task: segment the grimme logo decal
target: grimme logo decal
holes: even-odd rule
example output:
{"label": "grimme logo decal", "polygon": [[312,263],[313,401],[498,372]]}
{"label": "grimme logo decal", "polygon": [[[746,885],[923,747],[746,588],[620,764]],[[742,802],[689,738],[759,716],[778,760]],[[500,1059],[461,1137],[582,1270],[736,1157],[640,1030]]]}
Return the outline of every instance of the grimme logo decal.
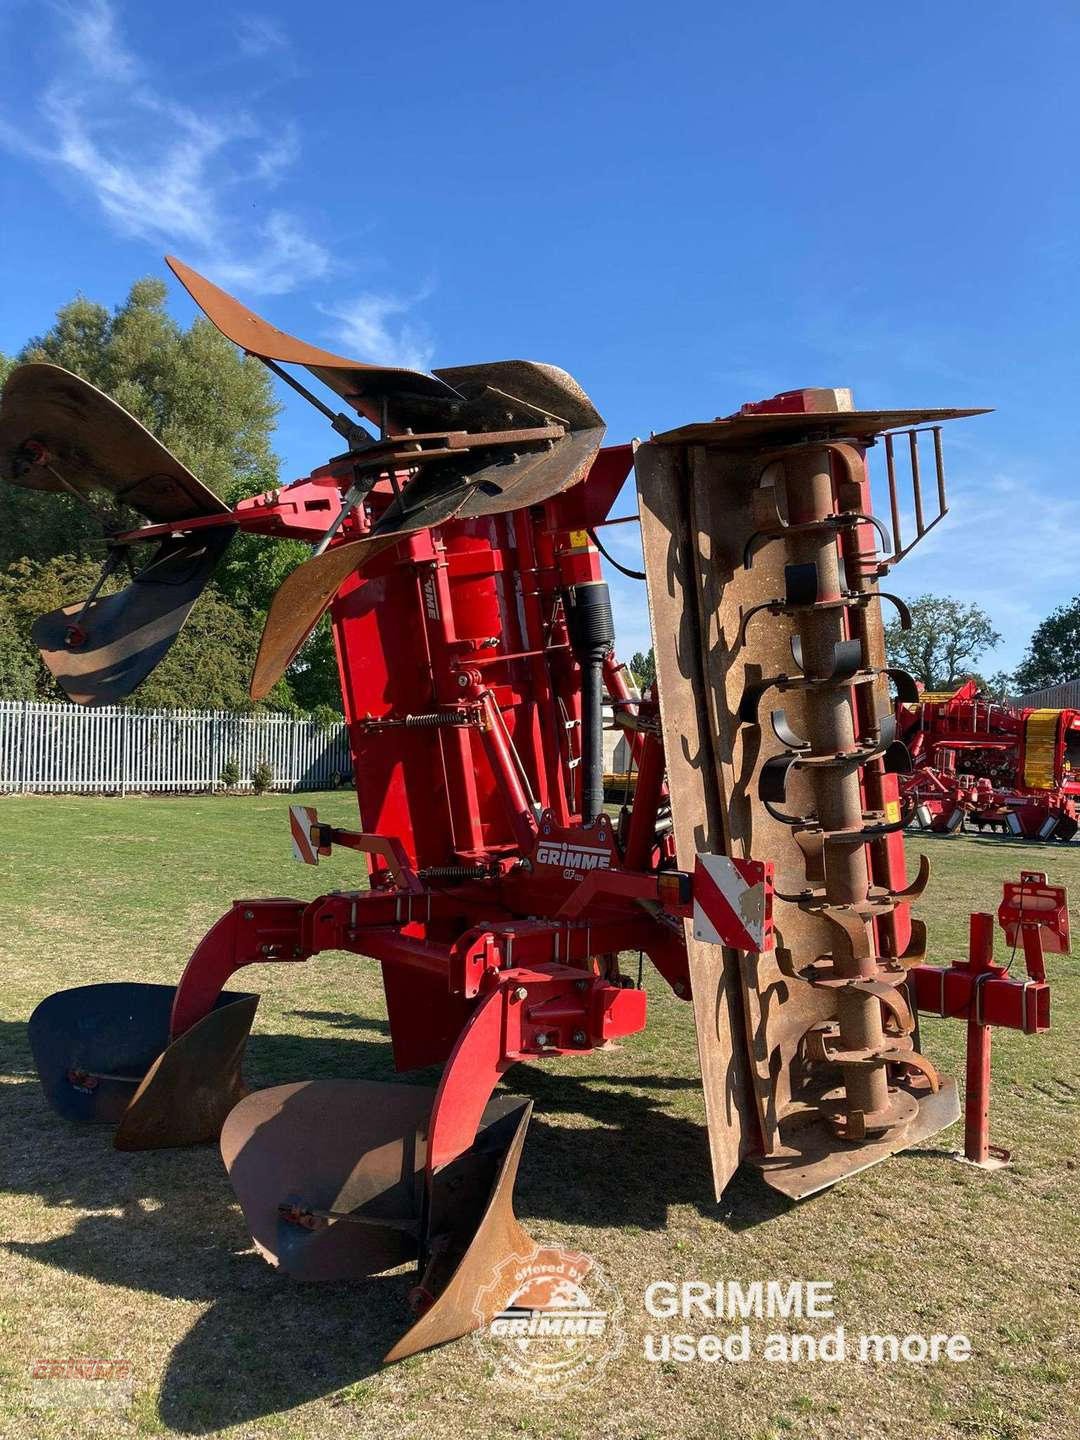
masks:
{"label": "grimme logo decal", "polygon": [[434,574],[429,574],[423,581],[423,591],[427,616],[433,620],[439,619],[440,615]]}
{"label": "grimme logo decal", "polygon": [[479,1294],[473,1311],[480,1325],[472,1339],[484,1358],[495,1363],[497,1377],[506,1384],[554,1397],[591,1384],[626,1341],[621,1323],[622,1299],[590,1256],[541,1247],[527,1257],[512,1255],[494,1270],[490,1283]]}
{"label": "grimme logo decal", "polygon": [[609,850],[569,844],[565,842],[543,842],[538,846],[536,854],[537,863],[554,865],[561,867],[565,878],[571,878],[585,871],[594,870],[605,870],[610,868],[610,854]]}

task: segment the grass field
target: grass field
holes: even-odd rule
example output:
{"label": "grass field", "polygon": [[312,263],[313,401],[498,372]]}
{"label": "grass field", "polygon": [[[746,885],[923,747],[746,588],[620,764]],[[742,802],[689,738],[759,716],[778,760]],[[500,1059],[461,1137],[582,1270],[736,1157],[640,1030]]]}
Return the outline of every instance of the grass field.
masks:
{"label": "grass field", "polygon": [[[48,1112],[31,1071],[24,1021],[38,1000],[60,986],[121,978],[174,982],[194,943],[235,896],[312,895],[355,883],[354,859],[343,853],[316,871],[291,863],[283,797],[257,799],[11,798],[0,801],[0,934],[4,981],[0,1006],[0,1440],[174,1433],[312,1437],[697,1437],[778,1440],[782,1437],[1074,1439],[1079,1435],[1080,1086],[1075,1059],[1080,1007],[1080,965],[1053,957],[1054,1031],[1045,1037],[997,1036],[992,1138],[1016,1152],[1012,1167],[990,1175],[951,1161],[958,1128],[797,1208],[780,1202],[751,1175],[739,1176],[718,1207],[711,1199],[690,1011],[651,977],[649,1031],[586,1061],[511,1070],[508,1086],[537,1102],[517,1193],[519,1217],[536,1238],[593,1254],[623,1298],[626,1346],[589,1389],[544,1403],[501,1385],[468,1340],[383,1370],[377,1359],[404,1325],[407,1276],[317,1287],[282,1280],[253,1252],[215,1147],[122,1155],[100,1130],[76,1130]],[[837,1318],[852,1330],[967,1333],[975,1351],[968,1363],[932,1365],[646,1363],[644,1288],[651,1280],[831,1279],[838,1299]],[[332,1075],[392,1078],[378,968],[342,955],[245,974],[263,996],[249,1053],[248,1080],[256,1084]],[[926,840],[935,873],[918,911],[930,922],[932,960],[962,954],[970,909],[996,909],[1002,877],[1042,866],[1080,893],[1080,846],[1049,848],[976,837]],[[122,1412],[39,1407],[30,1364],[72,1356],[128,1360],[134,1369],[134,1401]],[[925,1021],[923,1049],[954,1074],[961,1059],[962,1026]],[[342,825],[355,819],[351,795],[317,796],[322,815]]]}

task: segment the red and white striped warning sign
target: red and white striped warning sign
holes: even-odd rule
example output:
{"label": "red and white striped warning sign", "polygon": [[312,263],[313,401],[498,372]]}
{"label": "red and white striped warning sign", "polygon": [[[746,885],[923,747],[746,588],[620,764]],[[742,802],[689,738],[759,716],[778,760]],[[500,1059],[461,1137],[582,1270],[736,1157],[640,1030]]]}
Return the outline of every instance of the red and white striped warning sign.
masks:
{"label": "red and white striped warning sign", "polygon": [[319,848],[311,840],[311,829],[318,821],[316,808],[299,805],[290,805],[290,821],[293,855],[297,861],[310,865],[318,865]]}
{"label": "red and white striped warning sign", "polygon": [[695,939],[752,953],[764,952],[773,949],[772,908],[772,862],[738,859],[710,853],[698,853],[693,878],[693,931]]}

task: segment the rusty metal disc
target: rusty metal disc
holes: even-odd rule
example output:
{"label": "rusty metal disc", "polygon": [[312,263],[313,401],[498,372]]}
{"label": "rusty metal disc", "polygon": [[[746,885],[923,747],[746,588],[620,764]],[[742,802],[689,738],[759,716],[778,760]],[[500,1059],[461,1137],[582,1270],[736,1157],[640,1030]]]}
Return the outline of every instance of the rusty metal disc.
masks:
{"label": "rusty metal disc", "polygon": [[[267,1260],[301,1281],[364,1277],[398,1265],[418,1256],[427,1124],[434,1094],[429,1088],[353,1080],[325,1080],[277,1086],[248,1095],[228,1116],[220,1136],[223,1159],[256,1245]],[[283,1218],[283,1207],[297,1218]]]}
{"label": "rusty metal disc", "polygon": [[241,1074],[243,1056],[259,997],[225,992],[210,1013],[166,1046],[147,1071],[124,1114],[113,1142],[118,1149],[127,1150],[178,1147],[216,1139],[228,1114],[246,1093]]}
{"label": "rusty metal disc", "polygon": [[[135,417],[87,381],[60,367],[43,362],[17,366],[7,378],[0,403],[0,477],[15,485],[64,493],[64,481],[84,493],[96,489],[110,493],[114,499],[137,510],[155,524],[228,511],[228,507],[181,464]],[[33,457],[26,447],[29,441],[36,448]]]}

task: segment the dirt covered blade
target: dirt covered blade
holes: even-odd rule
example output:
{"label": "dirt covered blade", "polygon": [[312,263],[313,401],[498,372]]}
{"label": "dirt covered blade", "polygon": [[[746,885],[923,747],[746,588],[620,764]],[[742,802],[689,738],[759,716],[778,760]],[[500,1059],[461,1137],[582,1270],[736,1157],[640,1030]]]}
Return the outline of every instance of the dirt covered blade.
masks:
{"label": "dirt covered blade", "polygon": [[243,1093],[239,1064],[259,997],[235,992],[222,992],[213,1011],[170,1045],[170,1020],[176,987],[132,982],[84,985],[52,994],[37,1006],[28,1024],[30,1046],[42,1086],[51,1107],[67,1120],[117,1125],[119,1148],[146,1148],[188,1144],[216,1137],[227,1113]]}
{"label": "dirt covered blade", "polygon": [[499,1270],[512,1256],[527,1256],[537,1248],[513,1216],[512,1192],[532,1103],[501,1095],[488,1104],[473,1146],[453,1162],[426,1178],[427,1129],[435,1092],[427,1088],[364,1081],[330,1080],[280,1086],[250,1095],[235,1108],[223,1128],[220,1148],[256,1245],[268,1261],[300,1280],[336,1280],[368,1276],[415,1259],[420,1264],[417,1292],[427,1309],[385,1357],[391,1361],[455,1338],[483,1324],[489,1300],[492,1314],[506,1301],[496,1282]]}
{"label": "dirt covered blade", "polygon": [[188,471],[135,417],[93,385],[61,367],[42,362],[17,366],[7,378],[0,401],[0,476],[12,485],[69,494],[71,487],[85,496],[96,490],[110,494],[115,501],[133,508],[155,524],[228,512],[228,507]]}
{"label": "dirt covered blade", "polygon": [[242,1060],[258,1002],[258,995],[226,994],[209,1014],[171,1042],[153,1062],[128,1105],[113,1141],[117,1149],[132,1150],[177,1147],[217,1139],[228,1114],[247,1093],[242,1078]]}
{"label": "dirt covered blade", "polygon": [[178,637],[194,605],[213,574],[237,527],[224,525],[164,539],[150,560],[137,572],[131,584],[117,592],[70,604],[39,617],[30,633],[49,669],[71,701],[86,705],[114,704],[126,697],[153,671]]}
{"label": "dirt covered blade", "polygon": [[175,257],[168,256],[165,261],[196,303],[221,333],[249,354],[282,363],[303,366],[368,419],[381,425],[385,406],[390,423],[400,427],[438,425],[452,418],[457,397],[452,387],[435,376],[421,371],[375,365],[344,357],[305,342],[277,328]]}
{"label": "dirt covered blade", "polygon": [[264,627],[250,685],[251,697],[257,700],[264,698],[292,662],[346,579],[396,543],[396,537],[366,536],[334,547],[298,566],[282,583],[274,594]]}
{"label": "dirt covered blade", "polygon": [[539,1248],[514,1216],[513,1192],[533,1103],[501,1097],[490,1104],[473,1147],[432,1176],[427,1264],[418,1288],[421,1297],[435,1299],[383,1358],[388,1364],[461,1337],[489,1322],[507,1303],[518,1283],[511,1258],[524,1262]]}

